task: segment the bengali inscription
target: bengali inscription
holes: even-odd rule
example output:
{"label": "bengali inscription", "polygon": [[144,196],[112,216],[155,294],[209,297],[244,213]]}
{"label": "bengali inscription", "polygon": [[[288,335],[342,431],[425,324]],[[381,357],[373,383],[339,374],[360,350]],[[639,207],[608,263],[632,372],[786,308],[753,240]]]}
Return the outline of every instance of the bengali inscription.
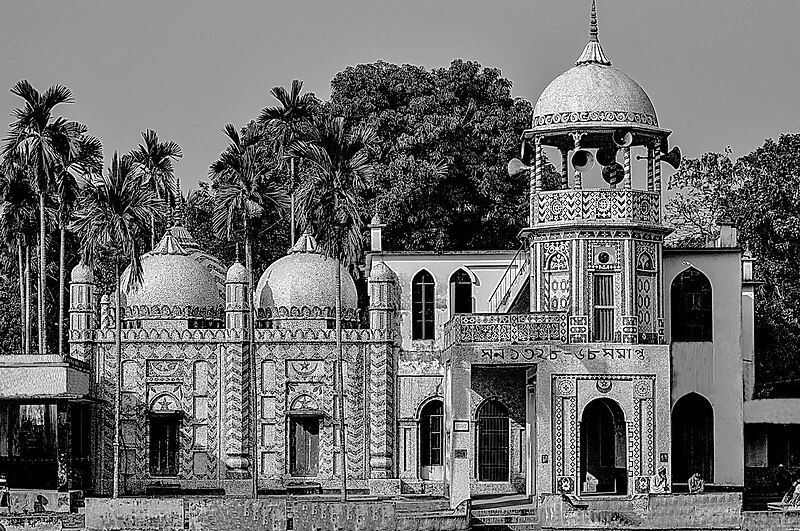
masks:
{"label": "bengali inscription", "polygon": [[555,361],[568,359],[585,360],[611,360],[642,361],[646,360],[644,348],[631,347],[587,347],[572,349],[566,349],[549,346],[532,346],[528,347],[502,346],[503,347],[485,348],[479,349],[481,360],[492,361],[527,362]]}

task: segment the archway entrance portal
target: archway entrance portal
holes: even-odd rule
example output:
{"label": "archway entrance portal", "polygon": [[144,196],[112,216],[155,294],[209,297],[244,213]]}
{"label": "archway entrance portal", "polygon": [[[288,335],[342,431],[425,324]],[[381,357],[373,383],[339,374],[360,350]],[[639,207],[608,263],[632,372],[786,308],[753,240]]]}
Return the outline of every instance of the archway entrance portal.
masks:
{"label": "archway entrance portal", "polygon": [[673,432],[672,441],[673,468],[672,475],[673,481],[677,483],[686,483],[691,476],[697,473],[708,483],[713,483],[714,443],[713,438],[713,409],[709,401],[697,393],[691,393],[680,398],[673,408],[672,419]]}
{"label": "archway entrance portal", "polygon": [[581,494],[627,494],[626,432],[624,415],[619,405],[613,400],[606,398],[600,398],[589,403],[584,410],[581,421],[580,434]]}

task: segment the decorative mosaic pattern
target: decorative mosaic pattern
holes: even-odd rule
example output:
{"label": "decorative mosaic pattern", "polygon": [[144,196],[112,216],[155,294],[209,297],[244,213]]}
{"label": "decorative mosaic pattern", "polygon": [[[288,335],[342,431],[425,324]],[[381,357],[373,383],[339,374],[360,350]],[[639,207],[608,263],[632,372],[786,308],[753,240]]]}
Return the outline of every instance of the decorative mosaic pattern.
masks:
{"label": "decorative mosaic pattern", "polygon": [[660,221],[659,198],[655,193],[641,190],[627,189],[611,189],[577,190],[568,189],[540,193],[534,198],[538,223],[555,223],[581,221],[607,221],[640,223],[650,225],[658,225]]}
{"label": "decorative mosaic pattern", "polygon": [[448,324],[445,337],[447,347],[456,342],[463,343],[552,341],[566,342],[567,336],[567,312],[542,312],[533,314],[477,314],[457,315]]}
{"label": "decorative mosaic pattern", "polygon": [[[272,320],[276,319],[285,320],[297,319],[324,320],[335,319],[336,315],[335,307],[287,307],[281,306],[271,308],[269,307],[256,309],[258,320]],[[358,321],[358,310],[353,308],[341,308],[341,319],[346,322],[354,322]]]}
{"label": "decorative mosaic pattern", "polygon": [[122,308],[123,319],[153,319],[157,320],[162,319],[210,319],[221,320],[224,316],[224,307],[214,308],[205,307],[153,305],[140,305],[138,306],[128,306]]}
{"label": "decorative mosaic pattern", "polygon": [[639,124],[657,127],[658,123],[657,118],[653,115],[642,113],[627,111],[602,111],[565,112],[540,115],[533,118],[533,127],[546,126],[562,124],[583,124],[595,122]]}

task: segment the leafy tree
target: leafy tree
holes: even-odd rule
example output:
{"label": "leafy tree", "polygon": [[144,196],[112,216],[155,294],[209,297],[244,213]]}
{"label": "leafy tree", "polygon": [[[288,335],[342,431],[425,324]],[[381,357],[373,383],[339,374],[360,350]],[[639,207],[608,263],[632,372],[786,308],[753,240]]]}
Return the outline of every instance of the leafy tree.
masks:
{"label": "leafy tree", "polygon": [[3,155],[7,158],[14,158],[30,167],[35,177],[34,182],[39,202],[39,247],[38,314],[39,354],[47,354],[46,296],[46,198],[53,174],[64,153],[69,150],[70,137],[77,125],[61,117],[54,117],[53,112],[58,105],[74,102],[72,91],[61,85],[52,85],[41,95],[27,80],[21,80],[10,89],[13,94],[23,99],[24,105],[14,110],[12,114],[17,119],[10,125],[10,130],[3,147]]}
{"label": "leafy tree", "polygon": [[121,294],[122,290],[120,269],[127,261],[129,269],[126,290],[136,289],[142,282],[139,236],[147,231],[149,221],[163,213],[163,206],[150,187],[141,186],[141,181],[134,170],[133,161],[128,157],[120,158],[115,151],[110,168],[105,175],[93,176],[83,191],[80,200],[80,209],[75,213],[74,231],[80,235],[82,247],[82,259],[93,267],[100,267],[104,257],[112,257],[116,287],[115,294],[115,360],[116,365],[114,451],[113,466],[113,497],[119,497],[120,453],[121,367]]}
{"label": "leafy tree", "polygon": [[733,193],[739,189],[742,183],[738,176],[734,162],[730,158],[730,148],[723,153],[707,153],[699,158],[688,158],[683,160],[678,170],[670,176],[667,185],[669,200],[665,206],[666,219],[674,226],[675,231],[666,238],[667,245],[679,247],[701,247],[716,239],[719,233],[718,223],[729,216],[729,203]]}
{"label": "leafy tree", "polygon": [[[377,141],[377,134],[370,127],[362,125],[351,130],[347,129],[344,118],[327,116],[317,119],[306,140],[294,142],[288,156],[297,157],[308,164],[310,179],[300,193],[299,201],[301,217],[304,227],[315,235],[323,252],[346,265],[353,265],[360,259],[363,245],[364,212],[359,200],[372,176],[373,166],[369,159],[369,151]],[[337,353],[337,381],[340,455],[342,479],[341,496],[344,501],[347,497],[346,446],[342,366],[343,358],[341,339],[341,268],[337,266],[336,331]]]}
{"label": "leafy tree", "polygon": [[266,134],[283,166],[287,167],[289,175],[288,182],[288,188],[290,196],[290,244],[294,244],[295,238],[295,195],[297,184],[297,175],[296,158],[291,156],[284,157],[290,146],[295,140],[302,139],[308,132],[313,117],[320,104],[312,93],[301,94],[303,82],[299,80],[293,80],[289,91],[279,86],[273,88],[270,93],[278,102],[279,106],[265,107],[261,112],[258,121],[266,127]]}
{"label": "leafy tree", "polygon": [[[156,131],[149,129],[141,133],[144,144],[139,144],[136,149],[130,152],[130,156],[141,175],[144,183],[151,188],[155,195],[166,203],[170,208],[174,207],[175,201],[180,192],[174,174],[173,162],[181,158],[183,154],[179,145],[173,141],[160,141]],[[151,250],[156,244],[156,218],[151,220]]]}
{"label": "leafy tree", "polygon": [[[509,178],[506,168],[509,160],[519,156],[520,134],[530,126],[531,103],[511,96],[511,82],[501,76],[499,70],[481,67],[478,63],[456,60],[448,67],[429,71],[421,67],[380,62],[349,67],[333,78],[330,104],[333,114],[341,115],[357,124],[367,124],[377,131],[379,141],[375,153],[374,192],[387,228],[385,233],[388,244],[395,249],[469,249],[517,247],[516,234],[527,222],[528,176],[523,173]],[[363,198],[372,199],[366,191]]]}

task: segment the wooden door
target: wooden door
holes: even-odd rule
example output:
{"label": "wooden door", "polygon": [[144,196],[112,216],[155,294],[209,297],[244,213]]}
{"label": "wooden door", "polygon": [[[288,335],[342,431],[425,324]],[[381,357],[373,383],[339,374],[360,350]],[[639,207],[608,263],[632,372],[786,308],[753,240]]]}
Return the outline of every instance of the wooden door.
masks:
{"label": "wooden door", "polygon": [[315,477],[318,473],[319,441],[319,417],[295,417],[290,420],[290,475],[301,477]]}

